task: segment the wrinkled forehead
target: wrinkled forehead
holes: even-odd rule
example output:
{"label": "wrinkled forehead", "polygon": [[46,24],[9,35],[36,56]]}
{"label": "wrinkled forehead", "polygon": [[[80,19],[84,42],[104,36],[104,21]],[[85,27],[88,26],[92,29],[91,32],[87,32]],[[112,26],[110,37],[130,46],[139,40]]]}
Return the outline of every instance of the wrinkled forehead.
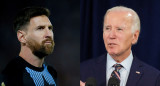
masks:
{"label": "wrinkled forehead", "polygon": [[104,16],[106,17],[107,16],[114,16],[114,17],[118,16],[124,18],[122,17],[127,18],[132,18],[133,17],[133,13],[129,11],[111,11],[107,12],[108,13]]}
{"label": "wrinkled forehead", "polygon": [[104,21],[104,26],[113,26],[117,27],[130,28],[130,27],[132,24],[132,14],[128,12],[119,12],[115,11],[117,12],[110,12],[105,16]]}
{"label": "wrinkled forehead", "polygon": [[133,18],[133,14],[127,11],[110,11],[112,12],[108,12],[106,16],[104,18],[104,23],[108,23],[109,21],[118,22],[131,22]]}

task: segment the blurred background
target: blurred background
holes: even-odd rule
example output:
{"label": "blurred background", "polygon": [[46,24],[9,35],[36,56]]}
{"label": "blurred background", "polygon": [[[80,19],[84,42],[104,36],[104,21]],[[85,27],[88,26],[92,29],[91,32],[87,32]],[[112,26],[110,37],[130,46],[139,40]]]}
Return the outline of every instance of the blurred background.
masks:
{"label": "blurred background", "polygon": [[0,44],[0,71],[2,71],[9,61],[14,58],[19,54],[20,50],[20,44],[18,40],[17,41],[17,36],[13,29],[13,20],[15,17],[18,11],[25,7],[32,6],[40,6],[48,8],[51,12],[50,20],[52,24],[55,28],[54,29],[54,38],[56,45],[53,54],[49,55],[45,60],[49,65],[54,66],[58,73],[58,75],[59,83],[58,81],[59,86],[78,86],[79,84],[79,74],[80,68],[79,70],[80,58],[80,8],[79,1],[75,0],[13,0],[11,3],[11,0],[1,0],[0,7],[0,35],[1,39]]}
{"label": "blurred background", "polygon": [[139,39],[137,44],[132,47],[132,50],[133,52],[138,58],[146,63],[151,65],[160,70],[160,26],[159,28],[160,22],[160,0],[80,0],[80,17],[81,15],[80,24],[80,47],[81,45],[80,52],[80,61],[82,62],[91,58],[95,58],[101,55],[102,54],[106,53],[106,52],[103,40],[103,19],[104,15],[109,8],[119,5],[125,6],[131,8],[137,12],[140,18],[141,22],[141,31]]}

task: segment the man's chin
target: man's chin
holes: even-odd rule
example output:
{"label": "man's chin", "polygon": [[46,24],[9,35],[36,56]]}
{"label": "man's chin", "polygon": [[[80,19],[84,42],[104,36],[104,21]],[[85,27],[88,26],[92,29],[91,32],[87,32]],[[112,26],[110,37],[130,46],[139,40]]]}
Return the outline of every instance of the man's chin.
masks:
{"label": "man's chin", "polygon": [[53,51],[53,47],[46,47],[45,50],[46,54],[48,54],[48,55],[52,53]]}
{"label": "man's chin", "polygon": [[113,56],[114,57],[118,55],[118,53],[114,52],[108,52],[110,56]]}
{"label": "man's chin", "polygon": [[53,49],[49,48],[45,48],[44,50],[38,50],[33,52],[34,56],[35,55],[41,59],[49,55],[53,52]]}

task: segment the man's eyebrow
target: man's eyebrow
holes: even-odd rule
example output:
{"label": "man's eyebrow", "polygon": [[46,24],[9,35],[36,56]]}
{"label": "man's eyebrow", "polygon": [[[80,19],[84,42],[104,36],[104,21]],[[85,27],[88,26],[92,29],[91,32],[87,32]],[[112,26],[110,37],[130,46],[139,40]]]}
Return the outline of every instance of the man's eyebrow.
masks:
{"label": "man's eyebrow", "polygon": [[[44,27],[45,27],[47,26],[45,25],[39,25],[35,28]],[[47,27],[49,27],[53,28],[53,25],[48,25]]]}
{"label": "man's eyebrow", "polygon": [[36,27],[45,27],[45,25],[39,25]]}
{"label": "man's eyebrow", "polygon": [[53,25],[49,25],[48,27],[53,27]]}
{"label": "man's eyebrow", "polygon": [[106,27],[111,27],[111,25],[103,25]]}
{"label": "man's eyebrow", "polygon": [[53,25],[49,25],[48,27],[52,29],[54,28]]}
{"label": "man's eyebrow", "polygon": [[36,27],[45,27],[45,25],[39,25]]}

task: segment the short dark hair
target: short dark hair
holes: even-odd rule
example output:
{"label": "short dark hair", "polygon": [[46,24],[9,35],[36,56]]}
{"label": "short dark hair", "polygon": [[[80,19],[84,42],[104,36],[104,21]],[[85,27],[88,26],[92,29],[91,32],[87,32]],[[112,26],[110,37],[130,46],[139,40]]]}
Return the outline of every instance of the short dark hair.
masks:
{"label": "short dark hair", "polygon": [[47,8],[39,7],[28,7],[23,9],[22,9],[17,15],[14,21],[14,23],[13,27],[16,32],[21,29],[23,29],[23,26],[27,25],[29,23],[30,19],[37,16],[46,15],[48,18],[50,14],[50,12]]}

